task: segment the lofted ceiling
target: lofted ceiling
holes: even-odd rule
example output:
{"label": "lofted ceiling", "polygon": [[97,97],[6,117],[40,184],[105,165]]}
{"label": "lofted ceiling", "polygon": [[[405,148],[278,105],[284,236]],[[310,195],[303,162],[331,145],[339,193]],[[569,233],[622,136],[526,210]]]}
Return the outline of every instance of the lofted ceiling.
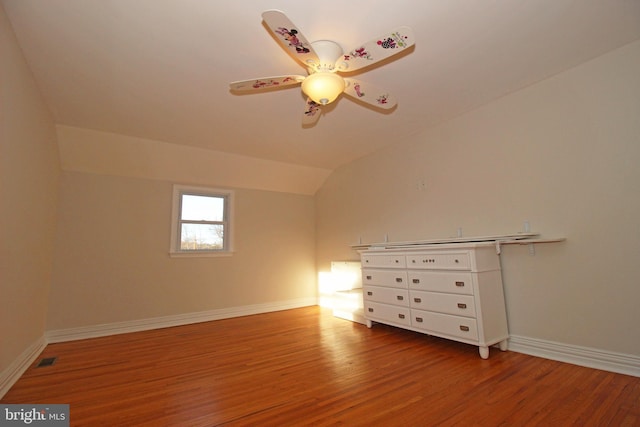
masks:
{"label": "lofted ceiling", "polygon": [[[640,38],[640,0],[397,0],[392,2],[369,0],[303,2],[284,0],[240,0],[228,3],[215,0],[0,0],[13,26],[20,45],[57,124],[95,130],[300,165],[333,169],[465,112],[589,60]],[[348,50],[402,25],[414,28],[416,45],[382,65],[356,73],[357,77],[389,90],[399,99],[396,109],[380,112],[343,96],[325,108],[318,122],[312,128],[300,125],[306,100],[299,87],[242,95],[229,91],[230,81],[287,74],[305,74],[305,70],[271,36],[260,16],[267,9],[282,9],[310,41],[329,38]]]}

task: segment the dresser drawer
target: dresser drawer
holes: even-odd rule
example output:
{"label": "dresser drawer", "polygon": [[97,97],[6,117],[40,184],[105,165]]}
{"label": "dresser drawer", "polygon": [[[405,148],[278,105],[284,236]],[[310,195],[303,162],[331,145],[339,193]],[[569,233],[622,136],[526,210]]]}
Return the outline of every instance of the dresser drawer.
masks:
{"label": "dresser drawer", "polygon": [[411,325],[415,328],[425,330],[427,333],[440,334],[476,341],[478,340],[477,323],[475,319],[464,317],[449,315],[418,310],[412,310]]}
{"label": "dresser drawer", "polygon": [[391,288],[371,286],[363,286],[363,296],[365,300],[390,304],[405,306],[409,306],[409,293],[406,289],[396,288]]}
{"label": "dresser drawer", "polygon": [[474,318],[476,317],[475,305],[473,296],[422,291],[409,290],[410,308],[417,309]]}
{"label": "dresser drawer", "polygon": [[363,285],[373,285],[403,288],[407,288],[408,286],[407,272],[403,270],[389,270],[367,269],[362,269],[362,281]]}
{"label": "dresser drawer", "polygon": [[424,253],[410,254],[406,256],[407,268],[430,269],[464,270],[470,270],[470,258],[468,252],[457,252],[453,253]]}
{"label": "dresser drawer", "polygon": [[408,271],[408,278],[409,288],[419,290],[424,290],[438,292],[473,295],[472,277],[471,273],[460,272]]}
{"label": "dresser drawer", "polygon": [[404,255],[384,254],[386,255],[374,254],[362,254],[361,257],[362,268],[371,267],[394,268],[406,268],[406,259]]}
{"label": "dresser drawer", "polygon": [[390,305],[364,300],[364,309],[365,317],[369,319],[378,320],[382,322],[389,322],[405,326],[411,326],[411,319],[409,307],[403,307],[392,305]]}

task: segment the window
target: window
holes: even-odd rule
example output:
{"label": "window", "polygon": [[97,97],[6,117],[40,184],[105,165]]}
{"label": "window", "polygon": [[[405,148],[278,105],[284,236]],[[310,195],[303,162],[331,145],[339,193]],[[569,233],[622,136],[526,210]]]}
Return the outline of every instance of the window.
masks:
{"label": "window", "polygon": [[232,251],[232,240],[233,234],[231,226],[233,199],[233,192],[229,190],[220,190],[205,188],[174,185],[173,196],[171,246],[170,253],[174,255],[210,256],[223,255],[229,255]]}

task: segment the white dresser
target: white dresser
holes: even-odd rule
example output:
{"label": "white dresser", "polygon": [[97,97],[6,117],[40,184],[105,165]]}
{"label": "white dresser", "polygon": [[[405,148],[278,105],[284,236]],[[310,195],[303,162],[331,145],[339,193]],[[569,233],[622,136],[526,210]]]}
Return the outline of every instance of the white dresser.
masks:
{"label": "white dresser", "polygon": [[503,351],[507,348],[508,331],[499,257],[493,243],[462,243],[453,244],[419,245],[407,248],[386,247],[372,247],[360,251],[361,255],[364,311],[367,326],[371,328],[374,322],[382,323],[478,346],[480,355],[485,360],[489,355],[489,347],[497,343]]}

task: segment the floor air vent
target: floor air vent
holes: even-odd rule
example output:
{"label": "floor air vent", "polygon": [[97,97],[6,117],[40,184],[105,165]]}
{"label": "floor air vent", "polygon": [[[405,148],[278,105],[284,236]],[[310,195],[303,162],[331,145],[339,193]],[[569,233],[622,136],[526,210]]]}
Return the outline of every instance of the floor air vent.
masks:
{"label": "floor air vent", "polygon": [[55,362],[57,359],[57,357],[47,357],[49,358],[45,358],[41,359],[37,365],[37,367],[41,367],[52,366]]}

